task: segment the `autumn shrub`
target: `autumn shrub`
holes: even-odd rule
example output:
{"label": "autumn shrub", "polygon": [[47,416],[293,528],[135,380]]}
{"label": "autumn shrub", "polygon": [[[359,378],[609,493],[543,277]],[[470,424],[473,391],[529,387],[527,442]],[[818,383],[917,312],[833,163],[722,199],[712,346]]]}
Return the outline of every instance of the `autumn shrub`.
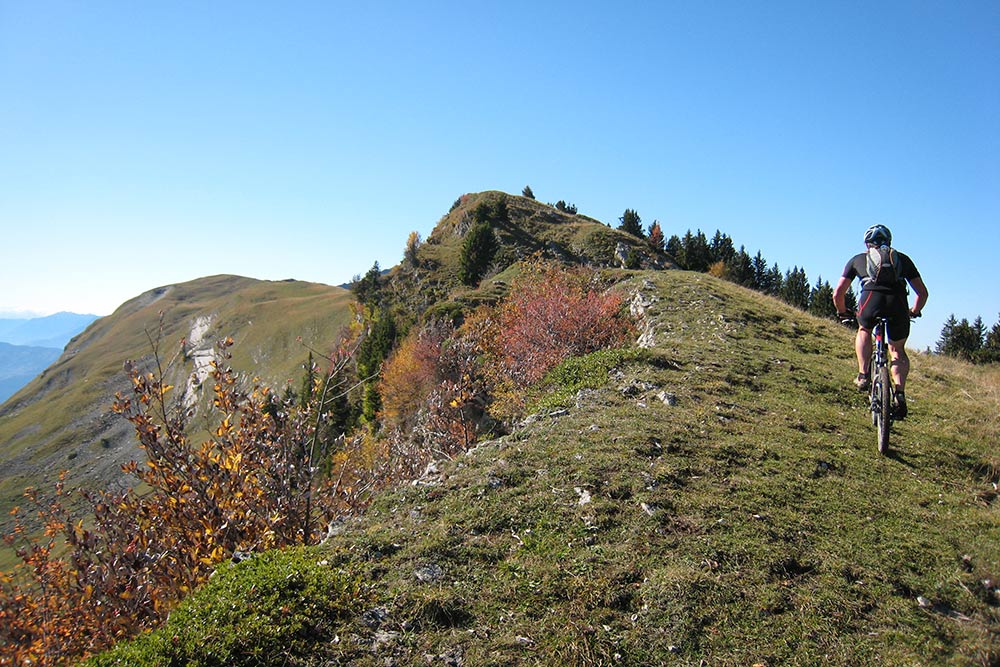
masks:
{"label": "autumn shrub", "polygon": [[493,412],[504,419],[516,416],[524,407],[524,392],[564,359],[623,344],[634,331],[634,325],[624,307],[624,296],[617,290],[604,288],[598,281],[594,272],[581,269],[572,269],[541,260],[527,262],[519,276],[512,283],[509,296],[496,307],[481,309],[465,324],[482,347],[486,360],[485,367],[494,392]]}
{"label": "autumn shrub", "polygon": [[386,361],[379,388],[383,398],[382,421],[391,451],[386,455],[401,467],[393,473],[393,477],[404,477],[418,473],[431,458],[453,455],[470,447],[483,430],[488,394],[480,363],[481,350],[473,339],[444,321],[435,321],[410,334]]}
{"label": "autumn shrub", "polygon": [[343,390],[353,351],[347,339],[332,359],[329,372],[318,376],[314,400],[299,408],[292,399],[280,400],[256,379],[244,379],[225,365],[231,340],[223,341],[214,371],[213,408],[219,422],[206,439],[198,443],[189,436],[192,411],[175,399],[157,362],[150,372],[131,362],[127,367],[132,391],[118,394],[113,409],[131,422],[147,460],[123,466],[143,491],[81,490],[90,510],[88,518],[78,518],[69,510],[71,493],[61,479],[50,497],[32,489],[25,495],[44,531],[37,537],[27,526],[32,518],[18,508],[14,513],[14,529],[3,538],[22,560],[16,568],[0,575],[0,665],[54,665],[98,651],[143,629],[156,626],[189,592],[206,580],[216,565],[239,551],[254,551],[318,541],[333,516],[357,510],[379,486],[390,482],[373,463],[378,454],[365,438],[343,438],[330,452],[328,465],[321,466],[323,405]]}

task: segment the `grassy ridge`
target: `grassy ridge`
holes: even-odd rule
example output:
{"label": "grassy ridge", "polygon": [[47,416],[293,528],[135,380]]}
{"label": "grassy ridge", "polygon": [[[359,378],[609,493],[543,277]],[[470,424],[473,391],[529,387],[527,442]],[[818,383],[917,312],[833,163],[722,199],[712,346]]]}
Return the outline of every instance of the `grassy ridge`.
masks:
{"label": "grassy ridge", "polygon": [[[206,652],[219,634],[243,637],[228,664],[265,664],[280,657],[284,664],[633,665],[859,665],[988,665],[1000,662],[1000,524],[998,517],[1000,374],[922,355],[914,357],[910,386],[911,416],[895,430],[893,455],[879,458],[864,401],[849,384],[854,372],[850,332],[723,281],[684,272],[623,274],[627,286],[640,294],[654,346],[642,354],[619,354],[609,374],[607,354],[552,374],[543,410],[508,436],[486,443],[414,484],[382,496],[364,517],[343,527],[305,562],[293,551],[298,566],[344,573],[366,585],[311,620],[311,641],[289,627],[295,651],[272,630],[247,636],[245,623],[205,627]],[[158,634],[105,655],[99,664],[171,664],[170,625]],[[195,603],[205,610],[234,608],[239,598],[211,581]],[[215,665],[207,654],[185,660]]]}

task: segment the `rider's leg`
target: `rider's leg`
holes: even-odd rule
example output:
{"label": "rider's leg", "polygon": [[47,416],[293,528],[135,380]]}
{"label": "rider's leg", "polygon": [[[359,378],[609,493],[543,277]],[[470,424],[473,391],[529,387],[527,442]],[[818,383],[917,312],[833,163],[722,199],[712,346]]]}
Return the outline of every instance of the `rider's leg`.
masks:
{"label": "rider's leg", "polygon": [[868,374],[870,370],[868,367],[870,363],[872,348],[872,342],[871,331],[863,328],[858,328],[855,344],[855,349],[858,361],[859,373]]}
{"label": "rider's leg", "polygon": [[909,359],[905,349],[905,339],[897,341],[890,341],[889,350],[891,359],[890,370],[895,386],[894,407],[895,419],[900,420],[905,419],[908,412],[904,389],[905,383],[909,370]]}
{"label": "rider's leg", "polygon": [[889,348],[891,360],[890,369],[891,375],[897,391],[902,392],[904,389],[910,366],[909,358],[905,349],[905,339],[902,340],[889,342]]}

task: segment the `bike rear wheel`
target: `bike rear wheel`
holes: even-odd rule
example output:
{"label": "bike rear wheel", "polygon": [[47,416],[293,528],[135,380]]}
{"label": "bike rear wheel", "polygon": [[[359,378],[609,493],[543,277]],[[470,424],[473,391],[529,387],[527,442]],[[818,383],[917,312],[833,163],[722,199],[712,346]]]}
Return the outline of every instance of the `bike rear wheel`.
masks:
{"label": "bike rear wheel", "polygon": [[883,455],[888,452],[891,421],[891,388],[888,368],[884,367],[878,368],[878,375],[875,385],[876,389],[873,403],[873,407],[878,435],[878,452]]}

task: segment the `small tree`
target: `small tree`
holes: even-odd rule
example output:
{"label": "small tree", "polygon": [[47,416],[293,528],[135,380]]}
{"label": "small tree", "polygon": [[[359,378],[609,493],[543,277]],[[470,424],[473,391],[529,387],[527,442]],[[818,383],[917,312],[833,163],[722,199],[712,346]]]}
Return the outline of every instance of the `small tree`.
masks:
{"label": "small tree", "polygon": [[659,221],[654,220],[648,231],[648,240],[651,246],[657,251],[662,252],[665,250],[665,240]]}
{"label": "small tree", "polygon": [[694,235],[689,229],[681,241],[683,246],[686,268],[691,271],[706,272],[712,262],[712,257],[707,238],[700,228]]}
{"label": "small tree", "polygon": [[787,303],[803,310],[808,309],[809,301],[810,289],[805,271],[796,266],[786,272],[781,295],[783,300]]}
{"label": "small tree", "polygon": [[620,220],[621,225],[617,228],[640,238],[644,238],[640,215],[633,209],[626,209]]}
{"label": "small tree", "polygon": [[818,278],[816,284],[812,289],[809,299],[809,312],[815,315],[832,319],[836,318],[836,309],[833,302],[833,289],[829,282]]}
{"label": "small tree", "polygon": [[530,186],[526,185],[522,191],[522,196],[534,200],[535,196]]}
{"label": "small tree", "polygon": [[667,241],[665,245],[665,252],[672,257],[680,269],[686,269],[687,267],[683,244],[679,236],[674,233]]}
{"label": "small tree", "polygon": [[351,287],[359,303],[366,305],[372,305],[377,304],[381,297],[381,271],[377,260],[363,277],[355,277]]}
{"label": "small tree", "polygon": [[360,381],[363,385],[362,416],[366,422],[373,422],[381,406],[381,399],[378,389],[378,383],[383,363],[396,343],[398,333],[395,319],[390,312],[376,311],[371,314],[368,334],[358,347],[356,358],[357,370]]}
{"label": "small tree", "polygon": [[418,251],[421,244],[421,238],[419,233],[413,230],[409,235],[404,251],[404,260],[412,266],[417,268],[419,265]]}
{"label": "small tree", "polygon": [[470,229],[463,243],[460,258],[459,279],[463,284],[474,286],[480,281],[499,249],[499,243],[493,230],[488,222],[479,222]]}
{"label": "small tree", "polygon": [[719,263],[724,263],[727,269],[725,275],[733,282],[747,287],[754,288],[754,273],[751,259],[743,246],[728,261],[718,260]]}

